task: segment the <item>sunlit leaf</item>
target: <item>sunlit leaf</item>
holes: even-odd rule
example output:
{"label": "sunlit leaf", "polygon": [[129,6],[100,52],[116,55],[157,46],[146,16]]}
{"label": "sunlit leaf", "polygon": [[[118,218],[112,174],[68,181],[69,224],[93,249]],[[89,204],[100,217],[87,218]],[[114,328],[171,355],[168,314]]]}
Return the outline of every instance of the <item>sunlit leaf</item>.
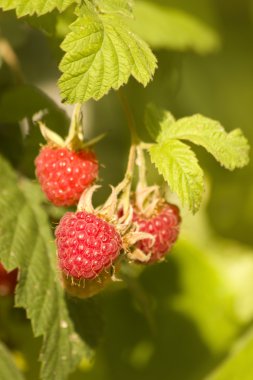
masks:
{"label": "sunlit leaf", "polygon": [[70,27],[71,31],[66,37],[61,46],[66,53],[63,58],[60,64],[60,69],[63,73],[59,82],[62,98],[69,103],[84,102],[91,98],[98,100],[106,94],[112,89],[116,90],[128,81],[131,75],[138,81],[146,86],[153,76],[156,66],[156,59],[146,43],[139,37],[131,31],[124,18],[117,14],[99,14],[93,9],[84,7],[76,21]]}

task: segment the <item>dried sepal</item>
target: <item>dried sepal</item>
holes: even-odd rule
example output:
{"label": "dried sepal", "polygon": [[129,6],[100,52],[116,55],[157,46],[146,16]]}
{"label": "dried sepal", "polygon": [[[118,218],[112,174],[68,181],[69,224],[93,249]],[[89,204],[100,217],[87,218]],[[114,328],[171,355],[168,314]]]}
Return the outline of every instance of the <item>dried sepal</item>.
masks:
{"label": "dried sepal", "polygon": [[91,147],[99,142],[103,139],[104,139],[107,134],[108,133],[103,133],[87,141],[83,142],[83,148],[86,148]]}
{"label": "dried sepal", "polygon": [[93,185],[93,186],[84,191],[80,198],[77,208],[78,211],[82,211],[84,210],[87,212],[91,213],[95,213],[95,210],[92,203],[92,200],[94,192],[102,186],[97,185]]}
{"label": "dried sepal", "polygon": [[108,219],[112,219],[116,212],[118,200],[118,195],[116,187],[110,186],[112,191],[110,195],[106,201],[103,206],[100,210],[100,214],[104,216],[104,217]]}
{"label": "dried sepal", "polygon": [[149,261],[151,257],[151,253],[147,254],[146,254],[142,251],[140,249],[136,248],[133,252],[129,252],[128,251],[127,256],[130,261],[136,262],[140,262],[145,263],[149,262]]}
{"label": "dried sepal", "polygon": [[[152,247],[153,243],[154,245],[155,239],[153,235],[145,232],[141,232],[137,230],[138,231],[133,231],[129,232],[125,238],[125,243],[127,246],[131,246],[135,245],[138,241],[145,239],[151,240],[150,241]],[[124,242],[123,243],[124,245]]]}
{"label": "dried sepal", "polygon": [[131,205],[128,207],[128,211],[119,218],[118,217],[119,231],[122,233],[120,234],[125,234],[127,230],[131,227],[132,223],[133,215],[133,208]]}
{"label": "dried sepal", "polygon": [[38,121],[42,135],[47,142],[49,144],[54,147],[66,148],[71,151],[88,150],[89,148],[97,143],[105,137],[106,133],[101,134],[90,140],[86,141],[84,139],[83,125],[82,121],[81,104],[77,104],[74,110],[68,134],[66,138],[64,139],[60,136],[48,128],[42,121]]}
{"label": "dried sepal", "polygon": [[74,109],[68,135],[65,141],[65,146],[70,149],[77,150],[82,148],[82,146],[84,138],[82,122],[82,114],[81,110],[82,106],[81,104],[77,103],[74,108]]}
{"label": "dried sepal", "polygon": [[158,186],[146,186],[144,187],[140,184],[138,184],[136,189],[135,196],[135,204],[138,210],[141,210],[142,214],[146,215],[148,217],[153,214],[154,211],[158,204],[161,200],[160,191]]}
{"label": "dried sepal", "polygon": [[49,145],[56,147],[64,147],[64,140],[57,134],[48,128],[46,126],[43,122],[39,121],[38,122],[40,129],[42,135]]}

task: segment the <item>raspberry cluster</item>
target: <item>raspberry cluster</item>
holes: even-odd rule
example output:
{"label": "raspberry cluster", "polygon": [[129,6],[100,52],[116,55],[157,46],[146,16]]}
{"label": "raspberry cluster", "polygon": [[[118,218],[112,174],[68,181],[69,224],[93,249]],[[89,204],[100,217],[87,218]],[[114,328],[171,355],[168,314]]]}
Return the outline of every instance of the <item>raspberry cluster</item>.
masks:
{"label": "raspberry cluster", "polygon": [[[42,148],[35,160],[36,174],[41,186],[49,201],[58,206],[72,206],[78,204],[76,212],[67,212],[60,221],[55,231],[58,260],[58,264],[62,274],[63,285],[70,294],[82,298],[89,297],[97,293],[115,278],[122,262],[118,259],[122,250],[127,260],[145,264],[153,263],[161,260],[170,250],[178,236],[180,223],[179,209],[175,206],[164,201],[157,186],[144,186],[138,185],[132,199],[132,208],[130,196],[131,182],[128,183],[127,177],[116,187],[112,189],[112,193],[104,204],[94,209],[92,203],[92,195],[98,186],[91,186],[98,176],[99,165],[94,152],[87,149],[91,142],[85,143],[80,135],[81,125],[76,113],[74,112],[68,136],[65,140],[51,131],[45,125],[40,124],[42,134],[47,141],[47,145]],[[129,163],[135,167],[134,150],[130,150]],[[127,172],[131,179],[129,166]],[[124,198],[124,212],[122,206]]]}
{"label": "raspberry cluster", "polygon": [[67,276],[71,276],[77,279],[93,279],[99,275],[104,270],[112,265],[119,255],[122,245],[122,240],[120,234],[116,231],[115,227],[101,218],[85,211],[75,213],[71,212],[66,213],[60,222],[56,230],[56,240],[58,252],[59,265],[61,269]]}
{"label": "raspberry cluster", "polygon": [[173,244],[177,239],[179,232],[180,219],[179,211],[178,207],[174,205],[166,203],[151,217],[147,217],[141,213],[140,213],[135,210],[133,217],[133,221],[137,223],[140,231],[150,233],[155,239],[153,244],[151,239],[144,239],[138,242],[137,245],[140,250],[146,254],[152,254],[148,263],[152,263],[158,261],[163,258],[166,253],[169,252]]}
{"label": "raspberry cluster", "polygon": [[75,151],[64,148],[52,148],[46,145],[41,150],[35,161],[36,173],[38,179],[45,194],[50,201],[57,206],[69,206],[77,204],[84,189],[91,185],[98,175],[98,163],[95,155],[92,151],[86,150]]}

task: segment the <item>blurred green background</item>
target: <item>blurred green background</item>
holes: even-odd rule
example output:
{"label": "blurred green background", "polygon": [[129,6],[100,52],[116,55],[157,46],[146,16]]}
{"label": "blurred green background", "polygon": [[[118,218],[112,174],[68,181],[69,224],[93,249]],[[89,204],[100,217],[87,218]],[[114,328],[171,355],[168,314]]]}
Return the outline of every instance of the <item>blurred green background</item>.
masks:
{"label": "blurred green background", "polygon": [[[71,379],[114,380],[118,379],[151,380],[158,378],[173,380],[249,380],[253,379],[253,211],[253,192],[252,161],[248,167],[231,173],[222,168],[206,153],[197,148],[197,154],[206,172],[206,194],[201,211],[194,217],[182,210],[183,218],[181,238],[165,263],[124,274],[127,285],[121,285],[87,301],[68,300],[78,332],[98,351],[93,362],[89,363],[84,360]],[[133,80],[126,86],[125,91],[130,101],[140,135],[147,140],[143,124],[143,116],[146,103],[151,101],[169,110],[177,117],[200,113],[220,121],[227,131],[240,127],[253,146],[252,115],[253,107],[253,0],[158,0],[155,4],[159,3],[194,16],[214,29],[220,37],[220,48],[209,54],[200,54],[191,50],[181,51],[163,48],[155,49],[159,67],[153,81],[145,90]],[[8,39],[17,53],[27,83],[36,85],[60,105],[56,82],[59,75],[57,65],[60,55],[56,42],[22,21],[17,21],[12,13],[0,13],[0,34]],[[108,193],[108,184],[116,184],[123,176],[130,141],[124,116],[117,95],[112,92],[97,103],[91,102],[85,107],[84,116],[87,137],[93,137],[102,132],[108,132],[107,137],[95,148],[103,165],[100,174],[104,187],[96,200],[102,200]],[[21,173],[33,177],[33,158],[38,150],[39,135],[34,129],[24,145],[20,144],[20,131],[16,121],[41,109],[48,107],[48,99],[43,99],[40,93],[36,102],[34,92],[26,91],[22,102],[4,98],[7,90],[16,84],[7,65],[1,60],[0,73],[0,150]],[[39,364],[37,360],[40,340],[32,337],[30,326],[22,310],[12,310],[12,299],[2,298],[0,302],[0,336],[12,351],[17,363],[23,370],[28,379],[34,380],[38,378]],[[47,120],[64,134],[68,118],[51,104],[53,116]],[[155,172],[151,171],[150,179],[160,181]],[[68,113],[72,108],[61,105]]]}

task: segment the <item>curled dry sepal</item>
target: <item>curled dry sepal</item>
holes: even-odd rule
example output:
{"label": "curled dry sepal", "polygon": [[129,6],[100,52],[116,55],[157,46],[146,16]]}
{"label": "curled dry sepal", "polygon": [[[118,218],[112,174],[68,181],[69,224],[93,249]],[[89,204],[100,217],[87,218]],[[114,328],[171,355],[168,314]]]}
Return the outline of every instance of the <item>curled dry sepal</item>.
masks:
{"label": "curled dry sepal", "polygon": [[39,155],[35,158],[36,175],[43,191],[48,199],[56,206],[71,206],[77,204],[84,190],[92,184],[97,179],[99,166],[95,153],[88,147],[95,141],[83,142],[83,138],[81,124],[80,120],[76,119],[76,114],[74,116],[68,137],[64,140],[58,135],[47,128],[44,124],[40,123],[41,132],[48,144],[41,148]]}

